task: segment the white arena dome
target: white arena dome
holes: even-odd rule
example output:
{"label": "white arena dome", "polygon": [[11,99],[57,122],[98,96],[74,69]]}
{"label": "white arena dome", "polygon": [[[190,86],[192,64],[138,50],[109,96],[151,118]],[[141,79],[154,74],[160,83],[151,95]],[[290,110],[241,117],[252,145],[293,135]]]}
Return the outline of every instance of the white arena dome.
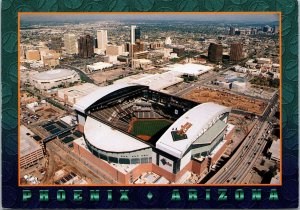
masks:
{"label": "white arena dome", "polygon": [[77,74],[74,70],[62,69],[53,69],[55,70],[51,70],[39,73],[34,75],[33,78],[35,80],[48,80],[58,80],[63,78],[73,76],[71,75]]}

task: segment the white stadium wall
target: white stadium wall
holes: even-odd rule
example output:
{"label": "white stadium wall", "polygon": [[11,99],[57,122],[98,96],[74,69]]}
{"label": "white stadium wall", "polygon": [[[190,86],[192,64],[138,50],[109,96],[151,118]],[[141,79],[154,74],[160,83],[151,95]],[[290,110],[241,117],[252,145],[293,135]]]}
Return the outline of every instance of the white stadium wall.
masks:
{"label": "white stadium wall", "polygon": [[191,158],[191,151],[189,151],[180,161],[180,170],[181,170],[190,162]]}

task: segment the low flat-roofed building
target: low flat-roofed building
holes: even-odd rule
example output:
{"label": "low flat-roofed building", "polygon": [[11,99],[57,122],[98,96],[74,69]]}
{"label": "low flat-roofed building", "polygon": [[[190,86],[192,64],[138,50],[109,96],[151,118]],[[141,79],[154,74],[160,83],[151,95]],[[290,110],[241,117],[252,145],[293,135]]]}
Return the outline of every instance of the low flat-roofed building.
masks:
{"label": "low flat-roofed building", "polygon": [[44,63],[41,61],[36,61],[31,63],[30,64],[30,68],[40,68],[44,67]]}
{"label": "low flat-roofed building", "polygon": [[102,57],[104,58],[104,62],[106,63],[115,64],[119,62],[118,60],[118,56],[114,55],[109,55]]}
{"label": "low flat-roofed building", "polygon": [[26,53],[26,59],[29,60],[36,60],[34,61],[40,60],[40,54],[39,50],[27,50]]}
{"label": "low flat-roofed building", "polygon": [[155,90],[160,91],[166,88],[184,81],[184,79],[179,77],[182,75],[180,72],[173,72],[169,71],[161,74],[151,74],[135,75],[128,78],[127,77],[116,81],[115,84],[122,84],[129,83],[136,84],[145,85],[149,86],[152,90]]}
{"label": "low flat-roofed building", "polygon": [[167,72],[160,74],[156,74],[145,77],[133,82],[142,85],[146,85],[150,87],[153,90],[162,90],[166,88],[181,82],[183,82],[183,78],[180,78],[178,72]]}
{"label": "low flat-roofed building", "polygon": [[68,115],[63,117],[60,119],[63,123],[64,122],[70,126],[71,126],[75,125],[76,121],[76,117],[71,115]]}
{"label": "low flat-roofed building", "polygon": [[92,71],[90,72],[101,70],[112,67],[113,65],[113,64],[102,62],[99,62],[95,63],[91,65],[87,65],[88,70]]}
{"label": "low flat-roofed building", "polygon": [[178,64],[170,65],[163,69],[171,71],[179,72],[184,74],[197,76],[205,73],[213,69],[213,67],[199,64],[188,63],[186,64]]}
{"label": "low flat-roofed building", "polygon": [[271,59],[269,58],[257,58],[257,63],[260,64],[271,64]]}
{"label": "low flat-roofed building", "polygon": [[280,159],[280,139],[277,140],[272,142],[272,144],[269,150],[269,151],[271,154],[271,159],[275,161],[278,161],[279,163]]}
{"label": "low flat-roofed building", "polygon": [[138,69],[136,68],[148,69],[152,67],[152,65],[151,67],[152,61],[147,59],[133,59],[133,68],[134,68]]}
{"label": "low flat-roofed building", "polygon": [[40,144],[34,140],[32,136],[34,135],[28,128],[23,125],[21,125],[20,130],[20,168],[25,169],[32,166],[37,164],[44,156],[43,150]]}
{"label": "low flat-roofed building", "polygon": [[59,100],[63,101],[68,104],[71,105],[73,105],[79,100],[83,97],[89,94],[98,88],[99,87],[91,83],[84,83],[79,85],[78,85],[67,88],[59,89],[57,93],[58,95]]}
{"label": "low flat-roofed building", "polygon": [[143,59],[141,58],[147,59],[149,55],[149,51],[141,51],[139,52],[135,52],[133,57],[136,59]]}
{"label": "low flat-roofed building", "polygon": [[57,55],[48,54],[44,56],[43,57],[44,66],[47,66],[54,67],[58,65],[59,65],[59,59],[56,59],[56,57]]}

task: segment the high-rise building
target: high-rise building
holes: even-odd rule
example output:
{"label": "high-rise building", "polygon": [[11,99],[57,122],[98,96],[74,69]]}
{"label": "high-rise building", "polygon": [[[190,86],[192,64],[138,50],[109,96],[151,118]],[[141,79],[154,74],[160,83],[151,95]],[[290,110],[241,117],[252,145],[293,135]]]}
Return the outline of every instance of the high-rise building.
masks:
{"label": "high-rise building", "polygon": [[267,25],[263,27],[263,32],[271,32],[272,31],[272,27],[271,27],[268,25]]}
{"label": "high-rise building", "polygon": [[134,25],[132,25],[131,28],[131,34],[130,32],[131,40],[131,44],[135,44],[136,42],[140,42],[141,40],[141,32],[140,28]]}
{"label": "high-rise building", "polygon": [[166,37],[165,41],[165,45],[171,45],[172,43],[172,41],[170,37]]}
{"label": "high-rise building", "polygon": [[230,49],[230,60],[233,61],[240,61],[243,57],[243,47],[241,43],[232,43]]}
{"label": "high-rise building", "polygon": [[79,56],[82,58],[89,58],[93,56],[94,56],[94,40],[93,36],[89,35],[84,35],[86,36],[81,36],[79,40],[78,41],[78,46]]}
{"label": "high-rise building", "polygon": [[177,54],[177,56],[181,57],[182,56],[184,55],[185,49],[183,46],[180,46],[173,48],[173,52]]}
{"label": "high-rise building", "polygon": [[141,42],[141,31],[139,27],[136,27],[135,30],[135,42]]}
{"label": "high-rise building", "polygon": [[157,49],[165,47],[164,46],[162,41],[154,41],[156,42],[150,43],[150,48],[153,49]]}
{"label": "high-rise building", "polygon": [[222,61],[222,59],[223,49],[222,44],[212,43],[209,45],[208,52],[208,57],[210,61],[214,62],[218,62]]}
{"label": "high-rise building", "polygon": [[112,55],[110,56],[121,55],[123,53],[124,49],[124,48],[121,44],[120,46],[112,45],[108,45],[106,51],[106,55]]}
{"label": "high-rise building", "polygon": [[274,26],[273,31],[273,33],[277,34],[278,32],[279,34],[279,27],[278,26]]}
{"label": "high-rise building", "polygon": [[130,47],[131,43],[127,42],[124,44],[124,51],[126,52],[130,52]]}
{"label": "high-rise building", "polygon": [[229,34],[229,35],[233,36],[235,33],[235,28],[234,27],[230,27]]}
{"label": "high-rise building", "polygon": [[240,30],[236,30],[235,33],[235,35],[241,35],[241,31]]}
{"label": "high-rise building", "polygon": [[50,49],[60,52],[61,52],[63,44],[62,39],[61,37],[52,37],[51,40]]}
{"label": "high-rise building", "polygon": [[257,29],[255,28],[251,28],[251,30],[250,34],[252,35],[256,35],[257,31]]}
{"label": "high-rise building", "polygon": [[76,44],[76,36],[73,34],[65,34],[64,37],[64,44],[66,51],[67,54],[77,54],[78,52]]}
{"label": "high-rise building", "polygon": [[105,50],[106,50],[107,44],[108,43],[107,30],[98,30],[97,33],[97,39],[98,49]]}
{"label": "high-rise building", "polygon": [[98,48],[98,41],[96,37],[94,40],[94,47],[97,48]]}
{"label": "high-rise building", "polygon": [[130,44],[130,46],[129,53],[131,57],[132,55],[133,57],[134,53],[144,51],[145,49],[145,47],[143,43],[138,43],[134,44]]}

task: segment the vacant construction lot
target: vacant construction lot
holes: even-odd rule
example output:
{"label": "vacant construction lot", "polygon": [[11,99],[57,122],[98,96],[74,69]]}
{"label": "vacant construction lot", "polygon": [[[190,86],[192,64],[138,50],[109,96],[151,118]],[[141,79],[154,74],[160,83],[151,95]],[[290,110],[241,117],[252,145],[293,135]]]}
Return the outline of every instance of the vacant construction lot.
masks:
{"label": "vacant construction lot", "polygon": [[203,103],[208,102],[212,102],[229,107],[231,107],[235,109],[238,109],[257,114],[262,114],[262,113],[266,107],[267,103],[261,100],[251,98],[246,96],[234,94],[223,91],[206,88],[199,88],[195,89],[183,96],[184,98],[192,100],[198,102]]}

